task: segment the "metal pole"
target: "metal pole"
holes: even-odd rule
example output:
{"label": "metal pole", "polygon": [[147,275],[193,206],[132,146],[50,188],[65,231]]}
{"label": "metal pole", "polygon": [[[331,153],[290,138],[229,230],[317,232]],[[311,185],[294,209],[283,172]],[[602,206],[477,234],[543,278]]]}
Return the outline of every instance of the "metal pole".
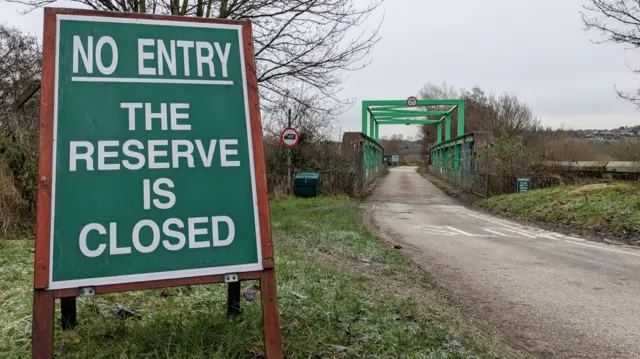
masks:
{"label": "metal pole", "polygon": [[227,310],[227,318],[232,317],[238,317],[241,313],[240,298],[241,292],[241,281],[227,283],[228,287]]}
{"label": "metal pole", "polygon": [[76,328],[77,321],[76,297],[65,297],[60,299],[61,307],[61,324],[63,330],[68,330]]}
{"label": "metal pole", "polygon": [[[291,149],[287,147],[287,165],[288,169],[287,184],[287,194],[290,195],[291,189]],[[287,127],[291,127],[291,120],[292,122],[291,115],[291,109],[289,109],[288,112],[288,123]]]}

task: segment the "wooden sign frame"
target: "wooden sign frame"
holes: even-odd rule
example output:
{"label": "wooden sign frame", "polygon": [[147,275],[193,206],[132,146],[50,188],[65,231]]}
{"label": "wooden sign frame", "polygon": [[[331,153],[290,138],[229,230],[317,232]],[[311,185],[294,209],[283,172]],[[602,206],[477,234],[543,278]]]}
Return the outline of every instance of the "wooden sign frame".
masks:
{"label": "wooden sign frame", "polygon": [[[257,195],[260,232],[262,270],[238,273],[238,282],[229,283],[228,314],[238,311],[241,280],[259,280],[263,311],[263,325],[266,354],[269,359],[283,359],[274,259],[262,137],[261,119],[251,23],[246,21],[195,18],[176,16],[161,16],[144,14],[58,8],[44,8],[43,61],[41,100],[39,174],[37,193],[37,209],[34,278],[33,324],[32,333],[32,358],[53,358],[55,298],[61,298],[62,328],[71,328],[75,325],[76,297],[82,294],[78,288],[48,290],[51,258],[49,249],[51,244],[52,164],[54,126],[56,59],[57,25],[58,15],[73,15],[105,17],[227,24],[240,25],[242,32],[246,79]],[[211,275],[95,286],[95,295],[108,293],[132,291],[177,286],[219,283],[225,283],[225,275]]]}

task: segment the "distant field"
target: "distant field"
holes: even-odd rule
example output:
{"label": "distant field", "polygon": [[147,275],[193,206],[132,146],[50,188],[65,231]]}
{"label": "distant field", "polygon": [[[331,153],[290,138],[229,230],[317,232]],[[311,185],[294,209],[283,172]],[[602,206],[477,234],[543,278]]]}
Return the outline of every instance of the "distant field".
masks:
{"label": "distant field", "polygon": [[563,161],[635,161],[640,160],[640,143],[638,139],[633,139],[629,138],[618,140],[608,140],[577,138],[551,138],[540,144],[551,156],[550,160]]}

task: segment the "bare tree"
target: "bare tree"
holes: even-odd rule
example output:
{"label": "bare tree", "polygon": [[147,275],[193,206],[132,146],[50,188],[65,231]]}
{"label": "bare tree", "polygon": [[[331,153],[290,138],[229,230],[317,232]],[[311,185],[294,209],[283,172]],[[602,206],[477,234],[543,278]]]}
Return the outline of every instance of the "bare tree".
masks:
{"label": "bare tree", "polygon": [[[41,51],[36,37],[22,33],[16,28],[0,25],[0,166],[4,167],[0,172],[0,176],[5,176],[0,182],[0,191],[19,193],[22,202],[28,203],[30,214],[34,214],[37,174],[37,161],[39,118],[39,100],[37,96],[28,101],[21,99],[23,91],[39,78],[41,70]],[[12,174],[7,179],[7,173]],[[22,106],[18,107],[19,102]]]}
{"label": "bare tree", "polygon": [[634,164],[638,169],[640,172],[640,138],[635,138],[627,141],[626,151],[628,156],[629,160],[634,162]]}
{"label": "bare tree", "polygon": [[490,101],[490,111],[493,115],[490,120],[491,126],[491,131],[497,136],[506,136],[508,137],[520,135],[527,129],[531,129],[534,124],[534,119],[531,108],[527,105],[519,100],[515,95],[508,94],[504,94],[497,98],[492,97]]}
{"label": "bare tree", "polygon": [[[341,74],[362,68],[369,64],[367,57],[379,38],[378,34],[381,21],[371,32],[364,26],[366,21],[384,0],[370,0],[361,7],[362,1],[350,0],[141,0],[71,0],[97,10],[144,13],[244,20],[250,20],[253,25],[255,52],[261,96],[265,102],[278,102],[284,97],[304,102],[303,98],[295,97],[291,89],[302,83],[307,84],[307,90],[321,94],[334,102],[349,103],[336,97],[343,79]],[[56,2],[55,0],[4,0],[28,5],[28,11]]]}
{"label": "bare tree", "polygon": [[282,130],[289,125],[289,111],[291,118],[291,125],[307,137],[312,136],[316,140],[327,140],[335,136],[339,128],[339,124],[337,120],[337,115],[341,112],[342,106],[336,104],[320,94],[307,91],[304,86],[294,91],[290,91],[288,96],[283,96],[280,101],[270,102],[263,105],[262,118],[263,130],[267,136],[275,137],[279,136]]}
{"label": "bare tree", "polygon": [[380,143],[384,149],[385,154],[390,155],[398,155],[402,149],[402,145],[405,140],[402,134],[394,134],[390,137],[384,136],[380,141]]}
{"label": "bare tree", "polygon": [[[438,85],[430,83],[425,84],[419,92],[420,98],[425,99],[456,99],[460,97],[460,92],[454,87],[445,82],[441,83],[443,84]],[[448,106],[445,107],[448,109]]]}
{"label": "bare tree", "polygon": [[35,100],[29,101],[16,116],[12,116],[13,106],[24,89],[28,87],[30,83],[39,78],[41,69],[41,52],[36,37],[21,33],[18,29],[0,24],[0,134],[10,137],[15,144],[33,150],[37,149],[39,101]]}
{"label": "bare tree", "polygon": [[[422,99],[428,99],[432,100],[441,99],[456,99],[460,98],[460,93],[457,89],[445,82],[439,85],[430,83],[425,84],[419,92],[419,97]],[[436,144],[437,140],[437,127],[434,125],[422,125],[420,129],[420,139],[422,140],[424,148],[427,149]],[[435,111],[442,110],[448,110],[452,106],[429,106],[422,109]],[[457,113],[453,113],[452,122],[457,125]]]}
{"label": "bare tree", "polygon": [[[426,84],[420,92],[421,99],[463,99],[465,103],[465,132],[476,131],[490,131],[495,137],[508,136],[518,136],[539,126],[538,120],[533,115],[531,108],[525,103],[519,100],[516,95],[506,93],[499,96],[492,94],[486,94],[480,87],[475,86],[470,90],[457,90],[446,83],[440,85]],[[436,141],[436,125],[423,125],[421,132],[423,143],[427,148],[433,145]],[[457,120],[458,112],[454,111],[451,115],[451,134],[457,133]],[[452,106],[431,106],[429,110],[439,110],[448,109]]]}
{"label": "bare tree", "polygon": [[[596,30],[603,36],[603,40],[593,41],[599,43],[612,42],[618,44],[625,44],[630,46],[635,49],[640,48],[640,0],[589,0],[589,4],[584,6],[585,11],[581,12],[583,22],[586,30]],[[640,108],[640,88],[633,93],[623,91],[616,88],[618,96],[635,104]],[[640,73],[640,69],[631,69],[635,73]]]}

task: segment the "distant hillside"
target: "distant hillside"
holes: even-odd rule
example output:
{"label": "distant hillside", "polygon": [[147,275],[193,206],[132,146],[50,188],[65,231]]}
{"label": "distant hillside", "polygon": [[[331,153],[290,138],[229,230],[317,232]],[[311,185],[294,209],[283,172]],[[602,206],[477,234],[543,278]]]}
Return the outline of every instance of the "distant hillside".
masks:
{"label": "distant hillside", "polygon": [[402,138],[402,135],[394,135],[389,138],[383,138],[379,141],[385,150],[385,155],[394,155],[396,154],[401,156],[418,155],[422,155],[424,151],[424,147],[421,141],[419,140],[406,139]]}
{"label": "distant hillside", "polygon": [[567,131],[571,137],[604,140],[616,140],[628,138],[632,138],[640,136],[640,125],[631,127],[627,126],[620,127],[615,129],[599,130],[594,130],[590,129],[584,130],[573,130]]}

